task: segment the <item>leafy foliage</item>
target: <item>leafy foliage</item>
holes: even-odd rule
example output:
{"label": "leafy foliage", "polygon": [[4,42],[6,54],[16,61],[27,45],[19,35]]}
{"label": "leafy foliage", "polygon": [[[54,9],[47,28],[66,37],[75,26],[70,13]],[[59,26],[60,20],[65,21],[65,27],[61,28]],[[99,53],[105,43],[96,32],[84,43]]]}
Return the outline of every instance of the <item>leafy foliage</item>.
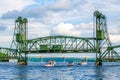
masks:
{"label": "leafy foliage", "polygon": [[0,57],[8,57],[8,54],[7,54],[0,52]]}

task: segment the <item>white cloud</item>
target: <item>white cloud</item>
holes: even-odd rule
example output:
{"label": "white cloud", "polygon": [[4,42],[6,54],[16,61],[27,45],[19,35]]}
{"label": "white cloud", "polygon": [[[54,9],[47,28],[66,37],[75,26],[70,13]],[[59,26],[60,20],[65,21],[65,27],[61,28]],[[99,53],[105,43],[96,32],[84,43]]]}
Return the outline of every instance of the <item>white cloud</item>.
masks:
{"label": "white cloud", "polygon": [[[113,43],[120,43],[120,35],[109,35],[111,43],[112,42]],[[119,45],[120,44],[118,44],[118,45]]]}
{"label": "white cloud", "polygon": [[75,36],[80,36],[81,32],[76,30],[75,31],[75,26],[73,24],[69,23],[65,23],[61,22],[61,23],[57,25],[57,26],[53,28],[53,33],[52,34],[64,35]]}
{"label": "white cloud", "polygon": [[109,28],[109,33],[112,35],[120,35],[120,28],[116,26],[117,27],[113,27],[113,26]]}
{"label": "white cloud", "polygon": [[76,28],[76,30],[81,32],[81,37],[93,37],[93,29],[94,31],[93,26],[93,22],[88,22],[90,23],[83,23],[77,24],[75,30]]}
{"label": "white cloud", "polygon": [[72,1],[64,0],[59,0],[50,8],[62,9],[66,9],[70,8],[71,2]]}
{"label": "white cloud", "polygon": [[14,24],[15,20],[11,19],[11,20],[8,19],[4,20],[0,19],[0,24],[3,24],[6,28],[5,29],[0,31],[1,35],[0,33],[0,47],[10,47],[11,41],[12,43],[14,29],[15,25],[14,26],[15,22]]}
{"label": "white cloud", "polygon": [[0,3],[0,14],[13,10],[21,10],[27,6],[35,3],[33,0],[1,0]]}
{"label": "white cloud", "polygon": [[77,25],[77,28],[80,29],[92,30],[93,28],[93,22],[89,22],[91,23],[81,23]]}
{"label": "white cloud", "polygon": [[8,47],[9,48],[11,44],[12,40],[12,36],[0,36],[0,47]]}
{"label": "white cloud", "polygon": [[43,37],[44,36],[48,36],[50,34],[50,30],[48,25],[45,24],[40,22],[39,20],[35,20],[34,18],[27,20],[29,21],[28,26],[28,35],[29,39],[34,38]]}
{"label": "white cloud", "polygon": [[53,24],[57,24],[63,21],[69,20],[67,19],[63,16],[63,12],[57,12],[49,11],[45,14],[47,15],[45,16],[41,19],[41,23],[42,22],[46,24],[52,25]]}

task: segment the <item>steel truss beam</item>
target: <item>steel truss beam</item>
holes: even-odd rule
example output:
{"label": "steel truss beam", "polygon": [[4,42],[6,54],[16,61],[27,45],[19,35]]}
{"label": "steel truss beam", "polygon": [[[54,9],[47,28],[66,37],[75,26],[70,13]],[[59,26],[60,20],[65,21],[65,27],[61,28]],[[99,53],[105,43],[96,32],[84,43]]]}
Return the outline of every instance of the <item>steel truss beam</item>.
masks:
{"label": "steel truss beam", "polygon": [[[51,53],[55,52],[53,53],[61,52],[70,53],[68,52],[81,53],[87,52],[91,53],[95,52],[95,48],[94,43],[95,38],[81,38],[77,37],[63,36],[47,36],[49,37],[35,38],[37,39],[28,40],[28,50],[23,50],[23,52],[31,53],[35,52],[33,53],[41,53],[46,52]],[[53,48],[54,45],[61,45],[62,47],[61,49],[55,50]],[[46,45],[48,46],[48,50],[41,50],[41,46],[40,48],[41,45]]]}

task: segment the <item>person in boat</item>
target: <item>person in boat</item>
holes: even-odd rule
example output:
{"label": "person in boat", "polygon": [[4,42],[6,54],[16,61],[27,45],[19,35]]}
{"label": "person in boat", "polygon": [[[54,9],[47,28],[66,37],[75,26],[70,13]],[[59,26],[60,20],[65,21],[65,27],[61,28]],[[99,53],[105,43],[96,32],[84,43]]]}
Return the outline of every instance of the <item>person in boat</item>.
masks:
{"label": "person in boat", "polygon": [[55,65],[57,63],[55,61],[51,60],[47,61],[48,62],[44,65],[47,67],[50,67]]}
{"label": "person in boat", "polygon": [[74,65],[73,61],[69,61],[71,62],[68,62],[67,66],[73,66]]}
{"label": "person in boat", "polygon": [[81,65],[87,65],[87,60],[85,56],[85,59],[81,61],[79,61],[81,62],[77,64]]}

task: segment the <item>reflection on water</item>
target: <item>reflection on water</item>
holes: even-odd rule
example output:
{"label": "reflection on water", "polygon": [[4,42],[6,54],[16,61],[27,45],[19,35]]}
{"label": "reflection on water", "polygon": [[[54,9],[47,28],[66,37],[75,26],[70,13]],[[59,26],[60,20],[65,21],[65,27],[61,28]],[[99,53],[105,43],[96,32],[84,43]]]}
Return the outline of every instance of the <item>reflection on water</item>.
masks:
{"label": "reflection on water", "polygon": [[109,64],[111,63],[103,63],[106,65],[100,66],[95,66],[93,62],[89,63],[87,64],[89,65],[83,66],[75,64],[75,66],[68,67],[65,63],[61,64],[63,63],[57,63],[57,66],[53,67],[44,67],[44,64],[46,63],[36,63],[32,62],[34,63],[28,63],[28,65],[26,66],[18,66],[17,64],[9,63],[0,63],[0,80],[119,80],[120,78],[120,63],[112,63],[112,65]]}
{"label": "reflection on water", "polygon": [[[27,77],[28,73],[27,75],[28,70],[27,66],[18,66],[16,72],[16,76],[14,76],[15,78],[13,79],[27,79],[28,75]],[[14,73],[14,72],[13,71],[13,73]]]}

